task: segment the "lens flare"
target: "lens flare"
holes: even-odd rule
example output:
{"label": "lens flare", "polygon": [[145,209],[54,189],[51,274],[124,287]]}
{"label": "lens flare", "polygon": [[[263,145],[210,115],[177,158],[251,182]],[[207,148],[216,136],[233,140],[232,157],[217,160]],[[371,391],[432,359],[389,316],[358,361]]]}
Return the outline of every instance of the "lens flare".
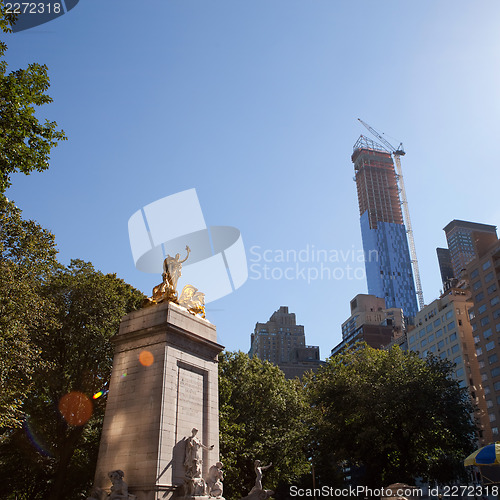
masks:
{"label": "lens flare", "polygon": [[152,353],[148,351],[142,351],[139,356],[139,359],[140,363],[144,366],[150,366],[152,365],[154,361],[154,357]]}
{"label": "lens flare", "polygon": [[59,410],[67,422],[69,424],[73,426],[80,426],[85,424],[89,420],[92,415],[93,409],[92,403],[86,395],[80,392],[75,391],[67,394],[62,397],[59,403]]}
{"label": "lens flare", "polygon": [[23,421],[23,426],[25,430],[27,436],[30,441],[40,454],[47,457],[52,457],[53,455],[49,450],[49,446],[47,446],[43,438],[35,431],[34,427],[30,422],[27,416],[24,422]]}
{"label": "lens flare", "polygon": [[99,391],[93,395],[93,399],[96,400],[101,397],[104,396],[106,396],[109,392],[110,391],[106,389],[102,389],[104,390]]}

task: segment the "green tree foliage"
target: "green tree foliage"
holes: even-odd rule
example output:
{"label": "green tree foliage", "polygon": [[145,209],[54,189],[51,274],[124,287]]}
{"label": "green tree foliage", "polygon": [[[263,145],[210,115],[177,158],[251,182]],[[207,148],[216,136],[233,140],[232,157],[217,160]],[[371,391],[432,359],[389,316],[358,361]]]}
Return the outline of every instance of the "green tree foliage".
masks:
{"label": "green tree foliage", "polygon": [[[7,13],[7,10],[3,2],[0,6],[0,30],[5,33],[9,33],[12,32],[12,26],[15,22],[18,16],[12,12]],[[4,50],[6,49],[5,43],[0,41],[0,48]]]}
{"label": "green tree foliage", "polygon": [[[104,274],[95,270],[91,264],[76,259],[66,268],[56,262],[53,236],[32,221],[24,221],[13,204],[3,199],[1,206],[0,246],[0,348],[1,392],[0,399],[0,478],[0,498],[61,500],[71,498],[84,498],[93,478],[106,397],[92,399],[93,394],[106,390],[112,363],[111,336],[117,332],[119,322],[124,314],[141,306],[143,295],[112,274]],[[83,401],[76,399],[69,411],[61,412],[61,403],[67,394],[84,394]],[[79,412],[88,408],[88,415]]]}
{"label": "green tree foliage", "polygon": [[453,365],[432,357],[422,360],[414,352],[406,353],[397,348],[386,351],[363,347],[332,358],[327,363],[308,384],[309,397],[316,413],[316,446],[315,459],[324,481],[345,461],[352,465],[364,465],[365,475],[361,483],[370,486],[381,486],[396,482],[411,482],[417,477],[426,477],[440,481],[450,481],[457,473],[457,465],[474,447],[475,426],[471,419],[474,410],[466,390],[459,387],[458,382],[452,379]]}
{"label": "green tree foliage", "polygon": [[225,471],[224,494],[225,498],[238,498],[247,494],[255,483],[254,460],[260,459],[264,466],[272,462],[273,466],[264,474],[264,488],[275,489],[280,482],[293,483],[310,470],[306,455],[308,432],[306,422],[308,410],[301,384],[298,380],[286,380],[283,373],[278,367],[255,358],[250,358],[242,352],[226,352],[220,355],[219,364],[219,400],[220,452]]}
{"label": "green tree foliage", "polygon": [[[7,73],[7,62],[0,59],[0,194],[4,192],[11,185],[10,178],[11,174],[18,171],[28,175],[33,171],[42,171],[48,169],[50,151],[62,140],[67,139],[63,130],[57,130],[57,122],[46,120],[42,124],[35,115],[36,107],[53,102],[51,97],[46,92],[50,85],[47,66],[35,63],[28,65],[28,69],[21,69]],[[5,13],[5,8],[3,4],[0,8],[0,29],[4,32],[9,32],[14,19],[12,15]],[[6,49],[5,42],[0,42],[0,58],[4,56]]]}
{"label": "green tree foliage", "polygon": [[41,293],[42,288],[47,282],[58,267],[54,240],[54,236],[34,222],[23,220],[19,209],[0,194],[0,429],[6,430],[21,426],[23,419],[22,405],[33,384],[33,375],[36,369],[42,365],[39,348],[31,342],[30,332],[43,327],[52,304]]}

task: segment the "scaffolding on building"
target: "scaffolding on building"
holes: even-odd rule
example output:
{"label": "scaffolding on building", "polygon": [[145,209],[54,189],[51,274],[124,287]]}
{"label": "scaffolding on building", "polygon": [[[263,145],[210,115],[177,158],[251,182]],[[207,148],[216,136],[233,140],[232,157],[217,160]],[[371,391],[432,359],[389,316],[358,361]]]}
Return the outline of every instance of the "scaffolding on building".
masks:
{"label": "scaffolding on building", "polygon": [[400,194],[400,202],[403,210],[410,251],[410,255],[414,276],[417,296],[420,310],[424,307],[424,301],[417,257],[409,209],[406,194],[402,170],[400,157],[406,154],[401,142],[397,149],[389,143],[385,138],[365,122],[358,118],[358,121],[383,143],[384,147],[377,143],[363,136],[360,137],[355,145],[359,143],[368,145],[370,143],[375,144],[378,152],[380,147],[385,152],[391,154],[394,158]]}

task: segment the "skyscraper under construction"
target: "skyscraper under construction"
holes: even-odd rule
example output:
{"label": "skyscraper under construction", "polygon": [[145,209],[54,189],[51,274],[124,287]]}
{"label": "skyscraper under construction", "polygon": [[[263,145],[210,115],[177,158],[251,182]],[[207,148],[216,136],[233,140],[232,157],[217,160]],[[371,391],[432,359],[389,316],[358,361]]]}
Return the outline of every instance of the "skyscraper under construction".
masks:
{"label": "skyscraper under construction", "polygon": [[410,318],[415,316],[418,311],[415,286],[407,237],[401,207],[396,172],[391,154],[380,145],[361,135],[354,146],[354,150],[351,158],[354,165],[360,213],[360,219],[368,288],[368,293],[386,299],[386,308],[401,307],[406,318]]}

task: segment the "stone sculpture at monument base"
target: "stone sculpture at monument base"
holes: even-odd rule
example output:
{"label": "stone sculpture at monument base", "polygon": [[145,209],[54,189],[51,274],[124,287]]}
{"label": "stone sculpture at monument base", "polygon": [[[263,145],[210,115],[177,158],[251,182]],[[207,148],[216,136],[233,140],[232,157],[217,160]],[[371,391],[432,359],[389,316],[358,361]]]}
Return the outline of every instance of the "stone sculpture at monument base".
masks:
{"label": "stone sculpture at monument base", "polygon": [[[208,500],[209,490],[203,478],[210,478],[211,467],[218,461],[218,386],[217,355],[224,349],[217,342],[215,325],[191,313],[185,308],[167,300],[127,315],[122,320],[118,334],[113,339],[115,351],[94,486],[104,491],[105,498],[112,498],[109,473],[118,471],[124,474],[129,494],[135,496],[137,500],[168,500],[174,496],[203,496]],[[191,451],[192,461],[186,466],[186,445]],[[213,493],[219,492],[215,485],[217,477],[213,483]],[[194,486],[197,481],[201,483],[198,489]],[[188,484],[191,491],[185,491]],[[222,482],[219,489],[222,494]]]}
{"label": "stone sculpture at monument base", "polygon": [[255,485],[251,490],[248,495],[242,498],[241,500],[266,500],[272,496],[275,492],[271,490],[265,490],[262,484],[263,472],[271,467],[272,463],[263,467],[260,460],[255,460],[254,465],[254,469],[256,474],[256,478]]}

